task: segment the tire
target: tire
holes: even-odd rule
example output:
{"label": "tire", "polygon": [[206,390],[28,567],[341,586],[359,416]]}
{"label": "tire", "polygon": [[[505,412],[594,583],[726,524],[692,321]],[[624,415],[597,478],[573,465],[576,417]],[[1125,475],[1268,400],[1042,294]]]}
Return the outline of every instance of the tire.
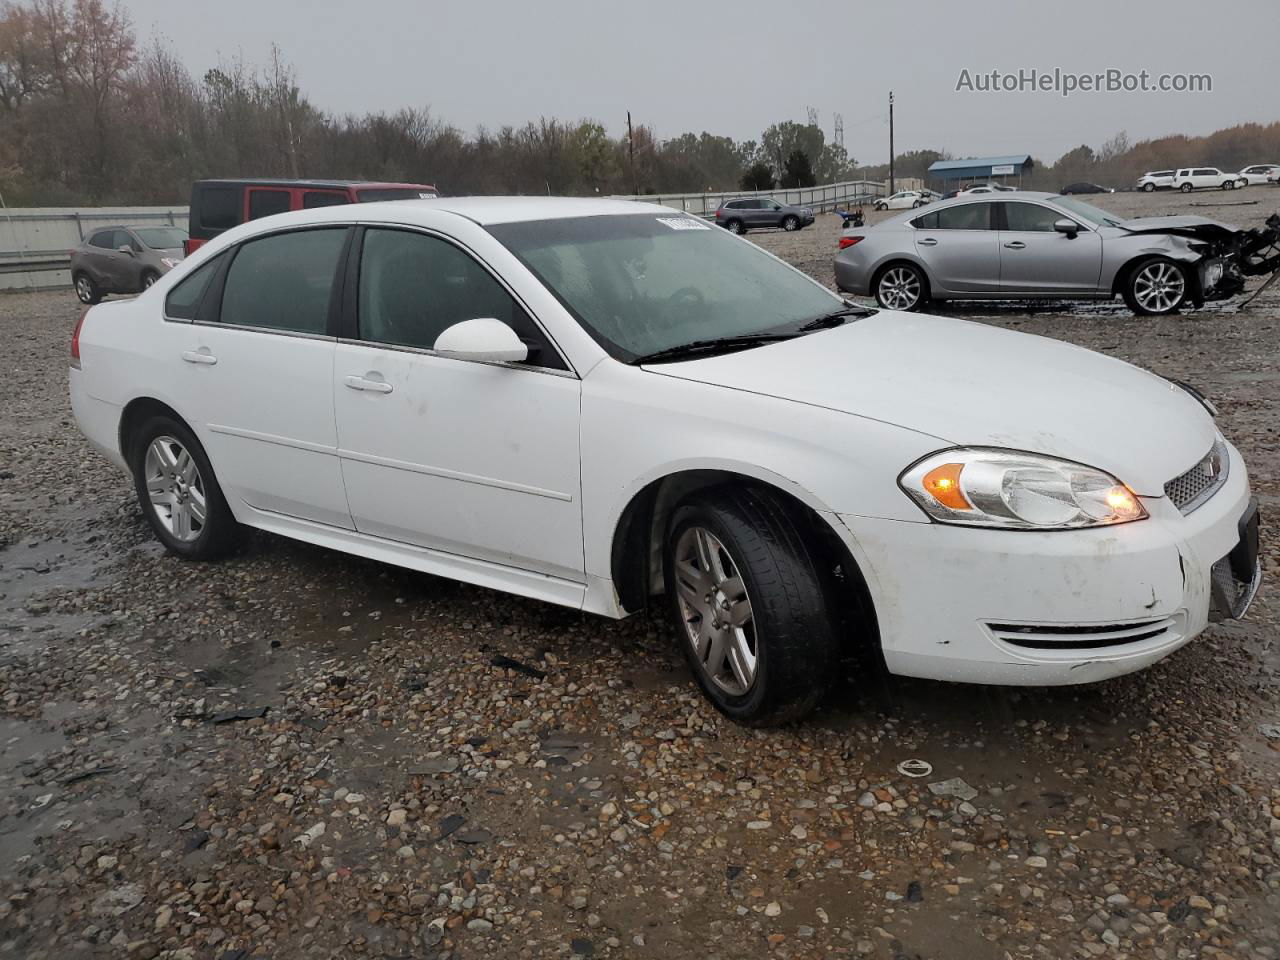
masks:
{"label": "tire", "polygon": [[1122,294],[1127,305],[1136,315],[1168,315],[1176,312],[1187,301],[1190,285],[1189,278],[1181,265],[1164,257],[1150,257],[1139,262],[1127,273],[1122,288]]}
{"label": "tire", "polygon": [[913,202],[912,207],[914,209],[918,208],[922,205],[921,201],[917,200]]}
{"label": "tire", "polygon": [[1186,182],[1181,185],[1180,190],[1184,193],[1188,193],[1193,190],[1193,186],[1190,182]]}
{"label": "tire", "polygon": [[73,285],[78,298],[83,303],[87,305],[95,305],[101,302],[103,295],[101,290],[89,275],[84,272],[77,272],[73,278]]}
{"label": "tire", "polygon": [[1233,180],[1230,180],[1223,183],[1221,189],[1226,190],[1235,189],[1237,183]]}
{"label": "tire", "polygon": [[727,221],[725,227],[732,233],[739,235],[743,235],[746,231],[742,220],[735,218]]}
{"label": "tire", "polygon": [[1152,183],[1144,184],[1142,188],[1144,192],[1154,192],[1156,186]]}
{"label": "tire", "polygon": [[800,227],[799,219],[793,215],[789,215],[784,217],[781,223],[781,226],[784,231],[791,232],[797,231]]}
{"label": "tire", "polygon": [[[195,560],[212,560],[232,552],[241,542],[243,531],[228,506],[206,454],[188,427],[173,417],[162,415],[147,420],[131,439],[128,456],[139,504],[155,534],[168,551],[183,558]],[[200,494],[204,499],[203,520],[197,510]],[[154,503],[150,492],[153,488],[160,493]],[[164,457],[162,450],[168,450],[169,458]]]}
{"label": "tire", "polygon": [[922,307],[929,299],[927,279],[919,268],[909,263],[892,263],[881,270],[874,279],[873,291],[879,305],[885,309],[904,311],[913,311]]}
{"label": "tire", "polygon": [[[804,716],[817,704],[831,681],[837,657],[837,636],[821,562],[787,506],[770,492],[746,487],[723,487],[700,493],[674,510],[664,547],[664,575],[678,639],[702,691],[717,709],[736,722],[751,726],[777,725]],[[703,629],[707,616],[723,617],[720,630]],[[710,577],[697,567],[710,555]],[[719,596],[724,603],[707,602],[706,596]],[[744,686],[741,679],[750,669],[750,682]],[[741,625],[735,626],[732,618],[746,616]],[[716,663],[717,637],[722,654]],[[738,671],[731,668],[737,650]],[[698,642],[710,665],[699,653]]]}
{"label": "tire", "polygon": [[875,203],[872,208],[877,211],[883,211],[887,210],[887,205],[882,203]]}
{"label": "tire", "polygon": [[151,270],[143,272],[141,279],[141,291],[144,292],[151,287],[154,283],[160,279],[159,273]]}

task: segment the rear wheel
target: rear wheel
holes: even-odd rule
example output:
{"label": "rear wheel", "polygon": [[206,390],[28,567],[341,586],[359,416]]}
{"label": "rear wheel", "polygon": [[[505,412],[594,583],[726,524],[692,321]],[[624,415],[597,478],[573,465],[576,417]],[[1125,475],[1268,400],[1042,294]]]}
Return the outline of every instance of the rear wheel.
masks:
{"label": "rear wheel", "polygon": [[768,492],[746,488],[723,488],[702,494],[675,509],[664,549],[665,581],[680,642],[701,689],[719,710],[737,722],[758,726],[781,723],[807,714],[827,689],[836,659],[836,635],[818,557],[784,504]]}
{"label": "rear wheel", "polygon": [[785,231],[792,232],[798,230],[800,225],[798,218],[792,215],[789,215],[783,218],[781,226]]}
{"label": "rear wheel", "polygon": [[148,420],[131,440],[130,459],[139,504],[157,537],[169,551],[184,558],[201,560],[217,558],[231,552],[240,542],[242,531],[228,506],[205,453],[187,426],[174,418],[161,415]]}
{"label": "rear wheel", "polygon": [[909,311],[919,308],[927,299],[927,285],[923,273],[914,265],[898,262],[887,267],[878,276],[874,286],[874,294],[881,307],[892,310]]}
{"label": "rear wheel", "polygon": [[1181,266],[1165,258],[1155,257],[1140,262],[1131,270],[1123,288],[1125,303],[1138,315],[1162,315],[1174,313],[1187,298],[1187,277]]}
{"label": "rear wheel", "polygon": [[83,303],[94,306],[102,300],[102,293],[90,276],[83,272],[77,272],[73,280],[74,287],[78,298]]}

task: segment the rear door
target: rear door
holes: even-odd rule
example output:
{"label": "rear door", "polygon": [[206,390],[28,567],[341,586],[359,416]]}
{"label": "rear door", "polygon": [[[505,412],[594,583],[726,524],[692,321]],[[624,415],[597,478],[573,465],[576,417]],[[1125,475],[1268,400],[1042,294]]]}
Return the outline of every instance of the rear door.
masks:
{"label": "rear door", "polygon": [[1102,259],[1102,240],[1097,233],[1078,223],[1079,230],[1074,237],[1056,231],[1053,224],[1060,219],[1074,219],[1047,206],[1027,201],[1004,201],[997,210],[1000,246],[1000,287],[1002,291],[1017,295],[1090,295],[1097,291]]}
{"label": "rear door", "polygon": [[221,257],[226,262],[191,326],[189,348],[173,360],[185,369],[188,395],[198,431],[227,495],[264,512],[345,528],[352,526],[337,456],[332,387],[337,311],[336,276],[351,231],[345,227],[319,227],[268,234],[245,242]]}
{"label": "rear door", "polygon": [[994,223],[994,203],[986,200],[977,200],[925,213],[914,220],[916,252],[926,267],[931,283],[936,290],[963,292],[994,292],[999,290],[1000,261],[999,236]]}
{"label": "rear door", "polygon": [[246,221],[286,212],[291,209],[291,203],[292,191],[286,188],[252,187],[247,190],[246,205]]}

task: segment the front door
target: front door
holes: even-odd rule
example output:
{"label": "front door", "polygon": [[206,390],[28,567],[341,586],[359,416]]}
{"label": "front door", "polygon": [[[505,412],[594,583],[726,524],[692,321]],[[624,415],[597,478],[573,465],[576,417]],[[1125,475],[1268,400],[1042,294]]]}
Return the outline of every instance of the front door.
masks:
{"label": "front door", "polygon": [[206,450],[226,494],[257,509],[332,526],[352,527],[337,455],[332,386],[335,340],[330,329],[330,306],[339,264],[350,231],[342,226],[282,232],[251,240],[223,256],[232,257],[220,289],[211,289],[212,307],[201,302],[188,349],[175,361],[185,368],[188,397]]}
{"label": "front door", "polygon": [[998,291],[1000,263],[998,235],[993,222],[993,202],[975,201],[929,212],[915,219],[915,244],[917,253],[926,266],[931,284],[941,291],[968,292]]}
{"label": "front door", "polygon": [[[342,473],[355,526],[359,532],[581,583],[584,575],[579,462],[580,383],[548,339],[502,283],[467,252],[442,236],[404,229],[367,228],[359,242],[359,286],[355,297],[349,299],[343,340],[337,346],[333,390]],[[440,333],[457,322],[486,316],[511,325],[530,348],[530,359],[522,364],[483,363],[442,357],[431,349]]]}
{"label": "front door", "polygon": [[1075,236],[1057,232],[1053,224],[1060,219],[1074,219],[1049,207],[1027,201],[1003,202],[1004,221],[999,232],[1000,250],[1000,285],[1002,290],[1017,295],[1046,294],[1071,295],[1091,295],[1097,293],[1102,261],[1102,241],[1100,235],[1080,224]]}

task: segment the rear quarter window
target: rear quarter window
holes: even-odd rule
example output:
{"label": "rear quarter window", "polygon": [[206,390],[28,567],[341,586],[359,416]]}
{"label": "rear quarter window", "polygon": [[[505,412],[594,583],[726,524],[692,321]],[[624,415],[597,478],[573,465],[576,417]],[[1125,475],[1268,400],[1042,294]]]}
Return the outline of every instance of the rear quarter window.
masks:
{"label": "rear quarter window", "polygon": [[167,296],[165,306],[165,315],[169,318],[179,320],[194,320],[202,300],[223,257],[218,256],[198,268],[186,278],[179,282]]}

